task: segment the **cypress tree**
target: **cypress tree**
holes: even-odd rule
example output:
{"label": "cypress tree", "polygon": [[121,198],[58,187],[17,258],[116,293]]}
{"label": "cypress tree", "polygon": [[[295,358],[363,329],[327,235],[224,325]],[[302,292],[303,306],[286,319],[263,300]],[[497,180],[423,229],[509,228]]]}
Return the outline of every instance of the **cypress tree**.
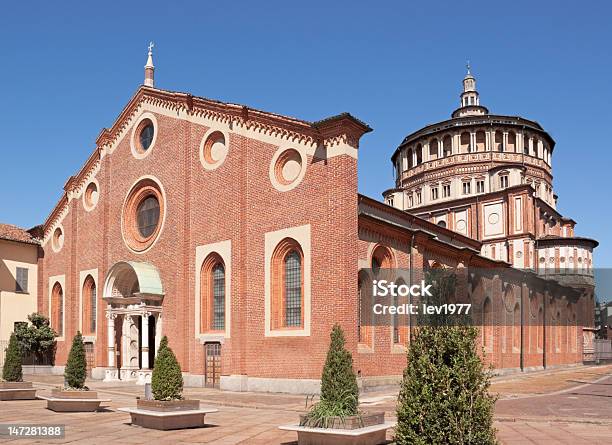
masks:
{"label": "cypress tree", "polygon": [[345,339],[343,331],[339,325],[334,325],[330,336],[331,340],[322,375],[320,401],[314,405],[307,415],[302,420],[300,424],[315,427],[327,427],[333,424],[332,417],[345,418],[343,417],[358,415],[358,403],[359,393],[356,376],[353,369],[353,362],[351,353],[345,347]]}
{"label": "cypress tree", "polygon": [[5,361],[3,366],[2,379],[8,382],[21,382],[23,378],[22,373],[22,356],[16,335],[13,332],[10,337],[8,348],[6,350]]}
{"label": "cypress tree", "polygon": [[86,361],[85,350],[81,333],[78,330],[77,333],[73,340],[70,352],[68,358],[64,374],[65,382],[66,386],[70,388],[83,389],[86,377]]}
{"label": "cypress tree", "polygon": [[485,369],[476,349],[477,328],[470,326],[422,326],[417,328],[411,340],[408,353],[408,365],[404,373],[397,405],[397,415],[396,440],[398,445],[409,444],[493,444],[497,443],[493,426],[493,411],[495,400],[488,392],[490,384],[490,375]]}
{"label": "cypress tree", "polygon": [[168,345],[168,341],[165,335],[161,341],[155,361],[153,370],[151,383],[152,391],[155,400],[182,400],[183,380],[180,366],[172,350]]}

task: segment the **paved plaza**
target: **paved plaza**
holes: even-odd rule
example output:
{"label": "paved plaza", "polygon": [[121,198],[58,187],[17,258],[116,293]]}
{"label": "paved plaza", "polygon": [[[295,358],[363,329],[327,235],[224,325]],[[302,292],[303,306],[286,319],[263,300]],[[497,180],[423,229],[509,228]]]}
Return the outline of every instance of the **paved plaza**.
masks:
{"label": "paved plaza", "polygon": [[[185,390],[185,397],[200,399],[202,405],[217,407],[220,411],[206,416],[208,426],[204,428],[175,431],[160,431],[143,429],[129,424],[129,415],[116,411],[117,408],[135,406],[135,396],[143,394],[143,388],[129,384],[107,384],[99,382],[88,383],[103,396],[112,400],[103,411],[95,413],[55,413],[46,409],[44,400],[28,401],[0,402],[0,423],[45,424],[66,424],[66,438],[52,440],[12,439],[11,444],[49,443],[124,444],[187,444],[206,443],[223,445],[238,444],[266,445],[271,444],[296,444],[296,433],[279,431],[277,426],[296,421],[299,412],[304,409],[305,397],[292,395],[244,393],[229,393],[211,389],[189,388]],[[598,444],[609,443],[612,436],[612,365],[570,369],[496,378],[491,390],[499,394],[495,415],[498,437],[503,444]],[[369,392],[362,395],[362,409],[384,410],[389,418],[393,420],[397,388],[383,391]],[[61,382],[61,376],[25,376],[34,381],[42,394]],[[0,442],[8,442],[8,438],[0,438]],[[390,431],[388,438],[393,439]]]}

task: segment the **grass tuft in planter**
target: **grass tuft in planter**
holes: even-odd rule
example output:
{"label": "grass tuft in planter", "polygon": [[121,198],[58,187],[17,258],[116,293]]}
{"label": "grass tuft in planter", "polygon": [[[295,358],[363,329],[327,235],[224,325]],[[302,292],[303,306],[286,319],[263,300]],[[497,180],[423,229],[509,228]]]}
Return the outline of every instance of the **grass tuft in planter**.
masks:
{"label": "grass tuft in planter", "polygon": [[359,393],[356,376],[353,370],[353,362],[351,353],[345,347],[345,340],[343,331],[339,325],[334,325],[331,334],[331,341],[323,371],[321,386],[321,397],[319,402],[312,406],[309,412],[300,419],[300,426],[327,428],[335,428],[342,427],[348,417],[359,416],[358,408],[359,398]]}

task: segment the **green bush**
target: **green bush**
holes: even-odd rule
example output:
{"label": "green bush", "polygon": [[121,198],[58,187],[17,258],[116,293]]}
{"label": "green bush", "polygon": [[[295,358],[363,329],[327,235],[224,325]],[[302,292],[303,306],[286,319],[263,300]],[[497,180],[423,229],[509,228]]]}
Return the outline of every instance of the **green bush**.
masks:
{"label": "green bush", "polygon": [[409,444],[497,444],[492,424],[495,398],[489,395],[490,373],[485,369],[476,349],[477,328],[470,326],[421,326],[416,329],[411,340],[408,353],[408,365],[405,371],[398,400],[397,413],[396,441],[398,445]]}
{"label": "green bush", "polygon": [[53,353],[55,348],[57,334],[50,326],[49,319],[44,315],[37,313],[33,313],[28,316],[29,323],[20,324],[16,327],[15,332],[22,353],[33,353],[40,360],[41,356],[50,352]]}
{"label": "green bush", "polygon": [[356,376],[353,369],[353,362],[351,353],[345,347],[345,340],[343,332],[339,325],[334,325],[331,334],[331,340],[322,376],[320,401],[314,405],[300,424],[315,427],[328,427],[330,423],[330,417],[338,417],[342,418],[350,416],[358,415],[358,405],[359,393]]}
{"label": "green bush", "polygon": [[180,366],[172,350],[168,345],[168,341],[165,335],[161,341],[154,364],[154,368],[152,374],[151,384],[153,396],[155,400],[182,400],[183,380]]}
{"label": "green bush", "polygon": [[84,385],[86,377],[86,361],[85,350],[81,333],[77,331],[77,333],[73,340],[70,352],[68,358],[64,374],[65,382],[66,387],[74,389],[84,389]]}
{"label": "green bush", "polygon": [[10,337],[8,348],[6,350],[5,361],[3,366],[2,379],[9,382],[21,382],[23,377],[22,374],[22,356],[18,341],[14,333],[12,333]]}

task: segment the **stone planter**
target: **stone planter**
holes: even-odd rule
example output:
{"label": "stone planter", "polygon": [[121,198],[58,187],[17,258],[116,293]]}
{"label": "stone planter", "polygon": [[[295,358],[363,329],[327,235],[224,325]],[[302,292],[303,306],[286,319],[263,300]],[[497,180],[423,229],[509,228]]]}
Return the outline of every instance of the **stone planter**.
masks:
{"label": "stone planter", "polygon": [[36,389],[32,387],[32,382],[0,382],[0,401],[19,400],[29,400],[36,399]]}
{"label": "stone planter", "polygon": [[[350,430],[377,425],[384,424],[384,412],[369,412],[356,416],[351,416],[343,418],[339,417],[332,417],[328,418],[328,422],[329,428],[342,429],[346,429]],[[306,413],[299,416],[301,426],[305,426]]]}
{"label": "stone planter", "polygon": [[110,402],[110,399],[99,399],[96,391],[82,390],[66,390],[59,388],[51,390],[51,397],[39,396],[38,399],[47,400],[47,409],[57,412],[91,412],[99,410],[101,402]]}
{"label": "stone planter", "polygon": [[196,410],[200,408],[200,401],[190,399],[166,401],[151,400],[141,399],[137,399],[137,409],[146,410],[166,412],[171,411],[177,411]]}
{"label": "stone planter", "polygon": [[88,390],[67,390],[60,388],[56,388],[51,390],[52,397],[64,399],[93,399],[97,398],[97,392]]}
{"label": "stone planter", "polygon": [[117,410],[131,414],[131,423],[141,427],[160,430],[167,430],[202,427],[205,425],[205,415],[209,413],[217,412],[218,410],[214,408],[200,408],[200,400],[186,400],[164,401],[137,399],[137,408],[120,408]]}
{"label": "stone planter", "polygon": [[377,445],[386,443],[386,430],[395,426],[395,422],[384,422],[384,412],[373,412],[371,413],[364,413],[359,416],[352,416],[344,418],[334,417],[329,419],[330,423],[333,427],[329,428],[323,428],[304,426],[300,425],[304,422],[305,415],[300,415],[300,424],[280,426],[279,429],[287,431],[293,431],[297,432],[298,438],[298,445]]}

